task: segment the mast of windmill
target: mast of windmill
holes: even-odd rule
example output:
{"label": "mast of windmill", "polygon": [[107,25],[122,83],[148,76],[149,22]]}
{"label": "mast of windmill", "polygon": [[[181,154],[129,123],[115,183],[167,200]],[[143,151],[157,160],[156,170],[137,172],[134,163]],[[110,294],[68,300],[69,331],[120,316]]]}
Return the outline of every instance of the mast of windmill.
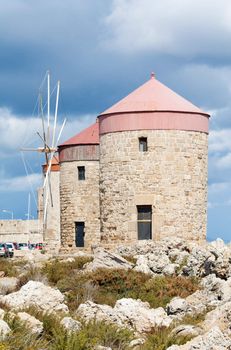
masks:
{"label": "mast of windmill", "polygon": [[[53,126],[51,129],[50,106],[50,100],[51,96],[50,87],[50,73],[48,70],[46,74],[47,82],[47,119],[45,122],[44,113],[44,109],[41,90],[39,93],[39,113],[41,118],[42,124],[42,136],[38,131],[37,134],[43,143],[43,147],[31,148],[22,148],[21,151],[33,151],[45,154],[45,169],[43,187],[43,221],[44,227],[46,227],[47,221],[47,212],[49,201],[52,208],[53,206],[53,200],[51,182],[51,174],[52,159],[55,158],[55,154],[57,151],[57,147],[65,125],[66,123],[66,117],[64,120],[60,129],[58,136],[56,137],[57,122],[58,114],[59,99],[60,89],[60,81],[57,82],[56,91],[55,111],[54,116],[54,121]],[[55,89],[51,92],[53,93]]]}

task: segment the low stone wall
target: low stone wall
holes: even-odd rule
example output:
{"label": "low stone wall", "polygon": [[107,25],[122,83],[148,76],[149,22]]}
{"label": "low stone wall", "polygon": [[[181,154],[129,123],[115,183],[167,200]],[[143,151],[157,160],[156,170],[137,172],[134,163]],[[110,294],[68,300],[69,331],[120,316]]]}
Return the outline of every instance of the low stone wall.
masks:
{"label": "low stone wall", "polygon": [[0,220],[0,242],[13,242],[22,243],[30,241],[31,243],[35,243],[42,242],[43,240],[43,234],[41,226],[39,220]]}

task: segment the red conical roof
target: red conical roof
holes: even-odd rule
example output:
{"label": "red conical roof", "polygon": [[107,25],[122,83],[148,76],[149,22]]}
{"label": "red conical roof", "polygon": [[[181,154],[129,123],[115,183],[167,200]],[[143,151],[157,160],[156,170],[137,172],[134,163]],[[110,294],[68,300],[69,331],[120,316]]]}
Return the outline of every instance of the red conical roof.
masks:
{"label": "red conical roof", "polygon": [[132,92],[127,96],[99,115],[101,116],[111,114],[138,112],[163,111],[180,112],[203,114],[206,114],[197,107],[167,87],[156,79],[152,73],[151,79],[138,88]]}
{"label": "red conical roof", "polygon": [[64,142],[63,144],[59,145],[59,147],[73,145],[93,144],[99,144],[99,129],[98,122],[97,122],[85,129],[76,135]]}

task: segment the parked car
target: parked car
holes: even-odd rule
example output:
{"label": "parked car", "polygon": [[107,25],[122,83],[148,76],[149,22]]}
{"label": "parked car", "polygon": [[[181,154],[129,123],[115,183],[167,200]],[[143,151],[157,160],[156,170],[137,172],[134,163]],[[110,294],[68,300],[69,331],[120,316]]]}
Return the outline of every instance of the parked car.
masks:
{"label": "parked car", "polygon": [[43,250],[44,248],[44,244],[42,243],[36,243],[35,249],[39,250]]}
{"label": "parked car", "polygon": [[12,257],[14,256],[14,244],[10,242],[7,242],[6,245],[9,251],[9,256]]}
{"label": "parked car", "polygon": [[28,250],[29,248],[28,249],[28,244],[26,243],[19,243],[18,245],[20,250]]}
{"label": "parked car", "polygon": [[0,256],[4,257],[8,257],[10,256],[8,247],[7,246],[5,243],[0,243]]}

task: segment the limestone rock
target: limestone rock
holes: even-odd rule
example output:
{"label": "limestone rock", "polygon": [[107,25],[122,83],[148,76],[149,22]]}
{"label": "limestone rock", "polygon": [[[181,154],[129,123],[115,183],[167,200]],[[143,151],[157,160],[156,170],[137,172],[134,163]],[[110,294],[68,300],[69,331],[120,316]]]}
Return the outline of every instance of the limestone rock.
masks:
{"label": "limestone rock", "polygon": [[95,348],[94,346],[94,350],[112,350],[112,348],[111,347],[107,347],[99,345],[98,344]]}
{"label": "limestone rock", "polygon": [[18,279],[15,277],[3,277],[1,278],[0,279],[0,294],[3,295],[13,292],[16,288],[18,283]]}
{"label": "limestone rock", "polygon": [[231,348],[231,339],[222,333],[220,329],[217,327],[215,327],[206,333],[202,335],[200,335],[194,338],[190,341],[185,344],[180,346],[174,345],[169,347],[167,350],[226,350]]}
{"label": "limestone rock", "polygon": [[223,331],[228,331],[230,334],[231,316],[231,302],[227,302],[225,303],[220,305],[213,310],[209,312],[206,314],[204,322],[202,324],[203,330],[207,331],[211,328],[216,326],[220,328]]}
{"label": "limestone rock", "polygon": [[3,339],[4,340],[8,334],[9,334],[11,330],[7,323],[4,320],[0,319],[0,339]]}
{"label": "limestone rock", "polygon": [[43,283],[35,281],[30,281],[22,287],[19,291],[4,296],[0,296],[0,302],[4,303],[8,306],[13,309],[25,308],[33,305],[38,307],[43,310],[52,312],[53,311],[59,311],[68,312],[68,307],[63,303],[64,297],[60,291],[45,285]]}
{"label": "limestone rock", "polygon": [[138,272],[141,272],[147,274],[152,274],[152,275],[154,274],[148,265],[148,259],[145,255],[141,255],[137,257],[136,265],[134,269],[135,270]]}
{"label": "limestone rock", "polygon": [[5,311],[4,310],[0,308],[0,319],[3,319],[5,314]]}
{"label": "limestone rock", "polygon": [[89,321],[95,319],[99,321],[103,321],[116,324],[121,327],[126,327],[131,329],[135,329],[139,333],[151,331],[152,328],[157,327],[167,327],[171,324],[172,320],[166,313],[163,308],[151,309],[147,302],[143,302],[139,300],[135,300],[130,298],[124,298],[117,301],[114,308],[106,305],[99,305],[89,301],[79,306],[77,313],[84,321]]}
{"label": "limestone rock", "polygon": [[183,274],[187,276],[195,276],[202,277],[207,275],[211,273],[211,267],[215,260],[215,257],[206,248],[207,247],[194,246],[189,256],[187,261],[187,265],[183,268]]}
{"label": "limestone rock", "polygon": [[62,322],[60,322],[63,327],[69,332],[78,332],[82,327],[81,323],[76,320],[75,320],[71,317],[65,317],[60,321]]}
{"label": "limestone rock", "polygon": [[123,269],[130,269],[134,266],[122,257],[116,254],[107,251],[99,247],[97,247],[94,251],[94,257],[93,261],[88,264],[87,263],[86,270],[88,271],[92,271],[96,270],[100,268]]}
{"label": "limestone rock", "polygon": [[178,326],[172,330],[171,334],[175,336],[190,337],[194,337],[200,335],[202,333],[202,329],[199,327],[192,325],[183,324]]}
{"label": "limestone rock", "polygon": [[137,350],[135,349],[139,350],[141,345],[143,345],[145,343],[145,339],[143,338],[138,338],[133,340],[129,343],[128,348],[130,349]]}
{"label": "limestone rock", "polygon": [[176,270],[179,265],[177,264],[172,263],[167,265],[163,268],[163,271],[162,271],[164,275],[169,276],[171,276],[175,274]]}
{"label": "limestone rock", "polygon": [[19,318],[21,322],[25,323],[25,324],[30,330],[33,334],[39,335],[42,333],[43,329],[43,323],[37,319],[33,316],[25,312],[21,312],[17,313],[17,315],[18,319]]}
{"label": "limestone rock", "polygon": [[188,311],[189,307],[189,306],[188,302],[184,299],[179,297],[174,297],[169,304],[167,304],[166,308],[168,316],[169,315],[174,315],[180,313],[184,313]]}

